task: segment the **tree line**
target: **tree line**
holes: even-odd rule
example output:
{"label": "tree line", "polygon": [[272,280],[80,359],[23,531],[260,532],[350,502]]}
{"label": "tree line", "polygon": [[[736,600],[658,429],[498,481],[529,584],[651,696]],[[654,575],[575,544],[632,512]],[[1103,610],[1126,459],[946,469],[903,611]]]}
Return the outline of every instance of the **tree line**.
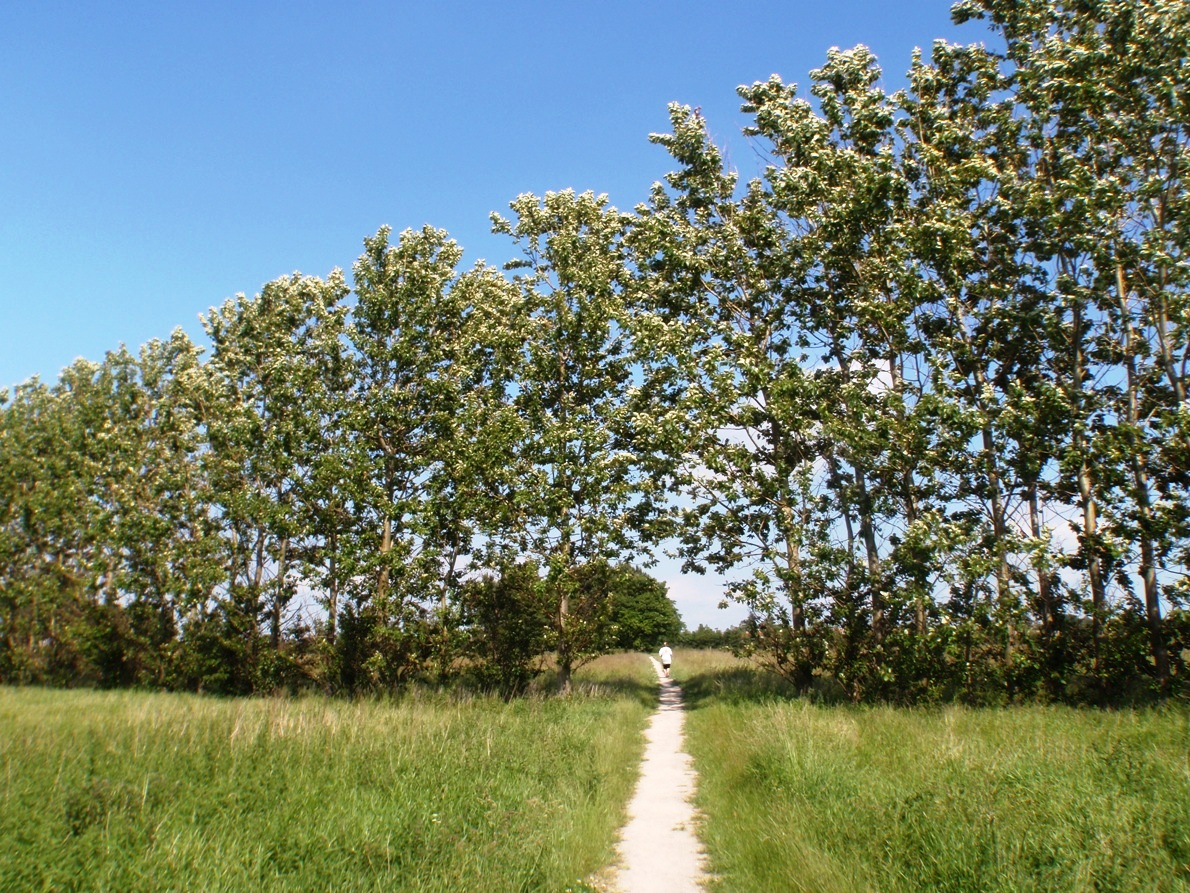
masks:
{"label": "tree line", "polygon": [[670,106],[671,133],[652,135],[676,167],[631,214],[588,192],[520,196],[492,222],[518,255],[502,269],[461,266],[462,249],[441,230],[378,231],[346,275],[283,277],[204,314],[208,353],[181,334],[68,367],[52,386],[33,378],[0,400],[0,679],[260,691],[303,680],[352,691],[469,673],[514,693],[553,655],[563,688],[573,669],[668,601],[634,564],[668,543],[692,570],[723,575],[726,597],[750,609],[740,647],[765,658],[797,685],[860,700],[1107,699],[1173,691],[1186,678],[1190,493],[1187,196],[1190,6],[1171,0],[964,0],[953,7],[955,21],[984,21],[991,46],[938,42],[913,58],[904,90],[885,92],[879,63],[865,47],[830,51],[804,93],[777,77],[738,89],[763,170],[745,183],[726,163],[697,108]]}

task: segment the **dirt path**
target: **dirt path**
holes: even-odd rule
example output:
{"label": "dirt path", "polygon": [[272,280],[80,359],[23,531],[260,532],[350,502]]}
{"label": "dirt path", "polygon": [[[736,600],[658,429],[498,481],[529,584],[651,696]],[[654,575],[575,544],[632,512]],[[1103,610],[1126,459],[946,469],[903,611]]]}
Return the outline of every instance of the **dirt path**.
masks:
{"label": "dirt path", "polygon": [[622,830],[618,853],[620,857],[618,871],[614,878],[615,889],[623,893],[701,893],[706,874],[701,847],[695,833],[697,814],[690,800],[696,788],[696,777],[690,757],[683,750],[684,715],[680,688],[672,680],[663,676],[658,661],[652,660],[661,688],[661,704],[646,730],[647,742],[637,787],[629,808],[629,820]]}

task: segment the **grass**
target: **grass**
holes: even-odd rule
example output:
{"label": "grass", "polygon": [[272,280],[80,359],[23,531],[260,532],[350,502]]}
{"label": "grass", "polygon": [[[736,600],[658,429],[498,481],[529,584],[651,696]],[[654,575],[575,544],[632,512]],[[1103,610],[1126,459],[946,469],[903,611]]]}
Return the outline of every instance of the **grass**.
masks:
{"label": "grass", "polygon": [[644,745],[640,734],[653,703],[641,694],[638,667],[598,661],[579,674],[576,696],[513,701],[422,694],[395,701],[225,700],[169,694],[0,688],[0,882],[1,890],[259,890],[560,891],[608,865]]}
{"label": "grass", "polygon": [[[573,676],[573,691],[583,696],[601,696],[624,697],[636,701],[650,711],[656,707],[658,702],[657,676],[647,656],[639,653],[620,653],[600,657],[578,669]],[[557,674],[554,668],[548,665],[545,673],[535,681],[530,690],[535,695],[547,694],[557,691]]]}
{"label": "grass", "polygon": [[[638,770],[643,725],[657,698],[652,668],[641,655],[620,655],[595,662],[578,672],[571,698],[532,697],[506,704],[496,698],[414,694],[397,701],[225,700],[179,695],[0,689],[0,890],[267,890],[552,891],[597,889]],[[1101,712],[1031,706],[1000,710],[827,707],[792,698],[782,682],[722,653],[679,651],[673,668],[687,695],[687,745],[701,774],[698,798],[718,893],[765,891],[1190,891],[1190,713],[1184,705],[1144,711]]]}
{"label": "grass", "polygon": [[799,891],[1190,891],[1190,713],[1184,705],[1144,711],[1103,712],[1049,707],[1016,707],[1002,710],[827,707],[789,698],[779,683],[728,657],[684,652],[675,657],[675,672],[687,693],[687,746],[700,773],[699,804],[706,817],[703,833],[718,879],[712,888],[720,893],[768,890]]}

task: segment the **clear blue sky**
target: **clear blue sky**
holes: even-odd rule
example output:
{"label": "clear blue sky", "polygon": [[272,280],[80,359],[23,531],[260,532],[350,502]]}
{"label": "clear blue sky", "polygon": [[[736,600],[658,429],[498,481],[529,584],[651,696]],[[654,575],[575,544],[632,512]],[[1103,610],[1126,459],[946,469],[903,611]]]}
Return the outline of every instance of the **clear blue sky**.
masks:
{"label": "clear blue sky", "polygon": [[[700,106],[713,134],[745,178],[761,164],[742,136],[735,86],[778,75],[802,85],[830,47],[865,43],[880,57],[889,90],[900,87],[915,46],[986,38],[979,26],[953,27],[947,0],[804,0],[537,2],[235,2],[15,2],[0,8],[0,389],[37,375],[50,382],[77,356],[98,360],[122,343],[134,349],[181,326],[199,340],[198,314],[240,292],[254,294],[268,280],[294,271],[323,276],[336,266],[349,270],[364,238],[386,223],[396,231],[429,223],[447,230],[467,251],[464,264],[481,257],[499,265],[512,255],[511,243],[488,234],[488,216],[520,193],[572,188],[607,193],[617,207],[632,208],[669,169],[668,156],[646,136],[667,129],[667,102]],[[689,625],[734,623],[743,612],[716,612],[703,584],[673,581]]]}

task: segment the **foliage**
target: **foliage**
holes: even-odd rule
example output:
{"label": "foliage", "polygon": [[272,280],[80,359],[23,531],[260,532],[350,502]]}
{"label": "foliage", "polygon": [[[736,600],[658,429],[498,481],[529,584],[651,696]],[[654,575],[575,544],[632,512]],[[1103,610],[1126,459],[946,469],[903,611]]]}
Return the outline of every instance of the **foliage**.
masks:
{"label": "foliage", "polygon": [[473,671],[482,685],[490,685],[506,697],[523,692],[541,669],[542,657],[548,647],[552,625],[552,604],[535,564],[523,563],[507,567],[499,576],[469,581],[463,586],[460,597],[462,607],[461,620],[468,635],[466,653],[474,665]]}
{"label": "foliage", "polygon": [[677,641],[685,628],[677,607],[668,595],[667,586],[640,569],[627,566],[608,566],[607,571],[609,579],[607,585],[610,601],[611,646],[617,650],[652,652],[664,641]]}
{"label": "foliage", "polygon": [[739,626],[723,630],[713,629],[701,623],[695,630],[686,630],[679,635],[673,637],[674,644],[681,647],[698,649],[702,650],[711,649],[731,650],[740,648],[744,632]]}
{"label": "foliage", "polygon": [[[630,280],[623,237],[630,218],[608,205],[606,197],[568,191],[539,197],[524,194],[511,203],[515,221],[493,214],[493,231],[509,235],[521,246],[524,258],[510,263],[520,297],[524,342],[519,357],[516,392],[510,398],[518,422],[509,457],[512,490],[506,528],[493,533],[507,552],[528,557],[540,566],[553,600],[554,643],[563,690],[568,686],[572,667],[600,649],[596,597],[607,590],[593,575],[599,563],[642,554],[656,536],[654,526],[665,509],[668,461],[664,406],[635,383],[636,348],[628,294]],[[581,614],[572,609],[581,603],[587,610]]]}
{"label": "foliage", "polygon": [[652,135],[676,167],[631,214],[588,191],[521,195],[491,221],[519,252],[504,268],[460,268],[463,248],[435,227],[369,236],[351,274],[284,276],[206,313],[208,358],[183,335],[71,365],[54,383],[28,381],[0,398],[0,681],[178,688],[235,693],[289,689],[388,690],[469,673],[508,694],[523,689],[548,651],[564,691],[575,668],[612,646],[650,649],[679,630],[662,592],[624,568],[672,545],[693,571],[721,574],[726,598],[749,608],[737,647],[769,663],[802,692],[830,690],[855,701],[1004,703],[1023,700],[1093,702],[1178,695],[1186,687],[1185,618],[1190,540],[1190,267],[1187,263],[1190,7],[1175,0],[961,0],[954,17],[987,24],[991,40],[965,47],[940,40],[911,60],[905,90],[885,93],[881,65],[868,48],[830,49],[803,89],[776,76],[738,89],[762,171],[743,183],[696,108],[670,106],[670,133]]}
{"label": "foliage", "polygon": [[[492,687],[506,697],[524,692],[548,665],[544,655],[555,650],[554,602],[548,578],[534,562],[523,562],[504,567],[500,574],[467,581],[460,592],[460,616],[465,642],[463,653],[470,666],[470,674],[485,688]],[[637,568],[594,561],[576,570],[577,583],[569,602],[573,654],[576,666],[587,663],[601,653],[615,651],[652,651],[664,638],[675,638],[682,628],[681,619],[663,584]]]}
{"label": "foliage", "polygon": [[[1149,667],[1130,662],[1129,680],[1149,675],[1164,690],[1176,674],[1162,612],[1184,567],[1174,555],[1186,504],[1177,463],[1153,453],[1180,411],[1186,339],[1175,318],[1186,297],[1173,220],[1186,206],[1181,163],[1190,147],[1176,69],[1190,35],[1184,4],[959,3],[958,18],[984,17],[1003,41],[1003,51],[936,43],[929,63],[915,58],[908,89],[890,97],[879,88],[880,70],[868,49],[831,50],[804,97],[777,78],[740,89],[759,152],[770,160],[761,177],[740,186],[695,110],[671,107],[672,133],[655,136],[681,166],[642,208],[632,242],[658,324],[668,335],[701,437],[687,456],[684,550],[689,566],[736,572],[727,592],[754,612],[750,644],[803,689],[828,675],[854,699],[914,699],[934,689],[977,699],[1060,696],[1086,676],[1107,695],[1106,636],[1110,617],[1141,618],[1148,627]],[[1072,635],[1085,615],[1065,569],[1085,573],[1091,636]],[[1078,552],[1065,552],[1056,524],[1078,537]],[[1111,169],[1110,185],[1087,177]]]}

